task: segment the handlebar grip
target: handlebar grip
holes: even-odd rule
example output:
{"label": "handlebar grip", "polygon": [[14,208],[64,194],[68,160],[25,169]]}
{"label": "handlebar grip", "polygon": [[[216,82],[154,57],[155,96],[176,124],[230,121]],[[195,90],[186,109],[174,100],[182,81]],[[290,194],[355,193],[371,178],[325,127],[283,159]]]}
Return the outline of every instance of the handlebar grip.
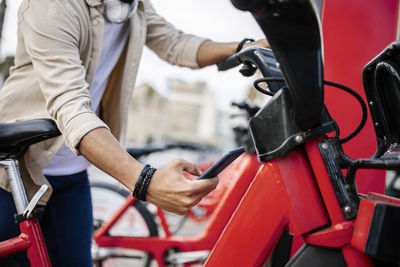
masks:
{"label": "handlebar grip", "polygon": [[[245,67],[252,68],[252,71],[239,71],[245,76],[249,76],[253,75],[256,69],[260,70],[263,76],[263,77],[274,78],[283,78],[283,75],[280,69],[280,66],[276,60],[272,50],[255,46],[253,46],[242,50],[237,53],[222,60],[217,63],[218,70],[222,71],[230,69],[239,65],[243,63]],[[269,90],[274,93],[280,90],[285,84],[283,81],[278,83],[273,83],[269,84]]]}
{"label": "handlebar grip", "polygon": [[239,58],[238,55],[239,54],[235,54],[233,55],[221,60],[217,63],[217,67],[219,71],[225,71],[233,68],[241,64],[242,63]]}
{"label": "handlebar grip", "polygon": [[272,50],[255,46],[253,46],[242,50],[226,58],[219,61],[217,65],[219,71],[224,71],[235,67],[241,64],[251,64],[260,70],[264,77],[283,77],[276,60]]}

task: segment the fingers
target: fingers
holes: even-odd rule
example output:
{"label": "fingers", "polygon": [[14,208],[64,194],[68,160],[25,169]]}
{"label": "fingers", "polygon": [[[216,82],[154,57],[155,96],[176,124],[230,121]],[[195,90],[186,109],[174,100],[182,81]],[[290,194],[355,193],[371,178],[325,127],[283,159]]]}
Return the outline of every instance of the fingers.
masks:
{"label": "fingers", "polygon": [[193,197],[195,199],[192,203],[190,207],[190,209],[194,206],[196,205],[206,196],[216,188],[216,186],[214,187],[210,187],[208,191],[203,191],[199,193]]}
{"label": "fingers", "polygon": [[267,40],[265,39],[260,39],[256,41],[251,45],[253,45],[265,48],[269,48],[269,44]]}
{"label": "fingers", "polygon": [[193,163],[180,159],[176,159],[163,168],[156,171],[149,186],[147,193],[147,200],[163,209],[179,214],[184,214],[200,201],[203,197],[216,188],[218,181],[218,177],[202,180],[194,180],[186,179],[183,175],[183,171],[186,171],[194,175],[200,175],[201,171]]}
{"label": "fingers", "polygon": [[[215,189],[218,183],[218,177],[213,178],[201,180],[192,180],[191,183],[191,189],[190,187],[191,194],[196,194],[204,192],[206,192],[207,193],[203,195],[209,194],[208,193]],[[198,169],[196,165],[188,161],[181,159],[175,159],[174,162],[181,171],[186,171],[193,175],[197,176],[201,175],[201,171]]]}
{"label": "fingers", "polygon": [[270,47],[268,41],[265,39],[261,39],[257,40],[257,41],[245,44],[244,47],[245,48],[252,46],[256,46],[265,48],[269,48]]}
{"label": "fingers", "polygon": [[188,172],[193,175],[199,176],[201,175],[201,171],[198,169],[196,165],[188,161],[181,159],[176,159],[172,162],[177,165],[177,167],[180,171],[184,171]]}
{"label": "fingers", "polygon": [[187,198],[185,209],[182,210],[182,212],[186,213],[196,205],[207,195],[216,188],[212,188],[208,191],[204,191],[192,196]]}

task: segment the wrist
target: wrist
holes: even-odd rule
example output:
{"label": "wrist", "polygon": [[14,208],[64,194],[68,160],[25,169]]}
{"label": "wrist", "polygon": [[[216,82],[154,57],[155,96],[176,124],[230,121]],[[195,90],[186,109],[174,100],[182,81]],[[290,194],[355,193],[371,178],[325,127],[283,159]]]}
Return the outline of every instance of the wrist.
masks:
{"label": "wrist", "polygon": [[144,201],[148,200],[147,199],[147,192],[151,181],[153,176],[156,171],[156,169],[147,164],[146,164],[141,171],[137,180],[132,194],[134,198]]}
{"label": "wrist", "polygon": [[244,38],[243,40],[239,42],[236,49],[236,53],[240,51],[244,48],[245,48],[245,44],[254,42],[256,40],[249,38]]}
{"label": "wrist", "polygon": [[109,174],[129,189],[129,191],[133,192],[135,185],[142,170],[144,166],[144,165],[140,163],[131,156],[131,155],[124,151],[126,154],[122,157],[117,160],[115,164],[119,166],[118,168],[118,172],[114,175]]}
{"label": "wrist", "polygon": [[224,58],[234,54],[237,48],[238,44],[238,42],[225,43],[221,43],[210,41],[205,41],[200,47],[198,51],[197,58],[198,65],[202,68],[203,67],[215,64],[220,60]]}

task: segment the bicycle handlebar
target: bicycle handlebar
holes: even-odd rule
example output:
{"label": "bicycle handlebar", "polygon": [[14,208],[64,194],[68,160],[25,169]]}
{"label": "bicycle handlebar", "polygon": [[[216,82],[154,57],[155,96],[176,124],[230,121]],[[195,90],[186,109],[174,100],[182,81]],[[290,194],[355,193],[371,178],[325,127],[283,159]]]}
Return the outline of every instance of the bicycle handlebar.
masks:
{"label": "bicycle handlebar", "polygon": [[[280,67],[271,49],[262,48],[253,46],[242,50],[237,53],[222,60],[217,63],[218,71],[225,71],[235,67],[241,64],[243,64],[248,67],[254,69],[254,66],[261,71],[262,75],[265,77],[283,78],[283,74],[280,70]],[[278,91],[284,85],[281,83],[277,84],[269,84],[269,90],[274,93]],[[240,72],[245,76],[252,76],[247,74]],[[252,75],[255,72],[251,72]]]}
{"label": "bicycle handlebar", "polygon": [[267,38],[277,60],[284,75],[285,79],[294,109],[293,113],[297,125],[300,129],[305,131],[314,127],[319,123],[324,104],[322,47],[321,43],[320,20],[312,0],[289,0],[283,1],[273,0],[269,1],[261,0],[231,0],[236,7],[253,12],[254,17]]}
{"label": "bicycle handlebar", "polygon": [[253,46],[254,47],[249,47],[238,52],[218,62],[217,65],[219,71],[225,71],[235,67],[241,64],[247,63],[251,63],[255,64],[260,71],[267,70],[268,68],[272,68],[280,72],[277,68],[277,63],[271,49],[269,49]]}

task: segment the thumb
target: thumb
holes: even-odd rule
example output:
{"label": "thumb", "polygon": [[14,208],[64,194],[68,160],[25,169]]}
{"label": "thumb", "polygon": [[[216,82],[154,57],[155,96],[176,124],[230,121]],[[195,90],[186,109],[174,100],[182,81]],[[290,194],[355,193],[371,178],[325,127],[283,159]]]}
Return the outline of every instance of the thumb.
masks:
{"label": "thumb", "polygon": [[203,193],[204,195],[207,194],[212,191],[217,187],[219,180],[218,176],[213,178],[206,179],[200,180],[194,180],[190,181],[194,184],[193,192],[196,193]]}

